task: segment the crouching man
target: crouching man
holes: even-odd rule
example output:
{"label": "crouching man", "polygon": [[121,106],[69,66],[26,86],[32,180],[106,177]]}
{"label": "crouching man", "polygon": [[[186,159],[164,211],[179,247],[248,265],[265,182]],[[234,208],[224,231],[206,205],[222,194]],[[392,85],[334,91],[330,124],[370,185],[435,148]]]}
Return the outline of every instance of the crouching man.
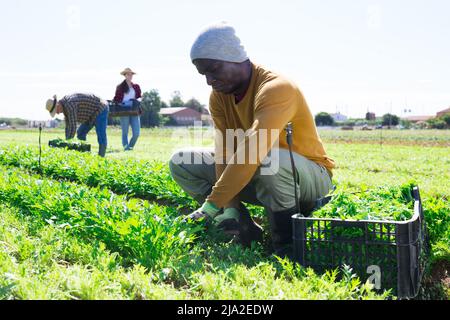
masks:
{"label": "crouching man", "polygon": [[[247,245],[262,238],[262,229],[253,221],[242,202],[263,206],[268,217],[274,253],[281,256],[291,255],[292,227],[291,216],[298,212],[296,203],[300,202],[300,211],[306,215],[310,212],[316,200],[329,192],[332,186],[331,178],[334,161],[327,156],[318,134],[312,114],[299,88],[291,81],[284,77],[250,61],[233,28],[225,23],[208,27],[198,36],[191,49],[191,60],[199,73],[205,77],[208,85],[212,87],[209,105],[215,128],[218,133],[213,151],[189,149],[174,153],[170,162],[170,170],[175,181],[190,195],[201,203],[201,207],[189,216],[193,219],[208,219],[225,230],[235,229],[241,243]],[[292,124],[293,134],[292,152],[293,160],[291,161],[285,130],[288,123]],[[233,140],[236,135],[228,136],[229,131],[245,131],[245,136],[234,145]],[[292,168],[293,161],[295,166],[298,199],[296,200]]]}
{"label": "crouching man", "polygon": [[[58,101],[55,94],[52,99],[47,100],[46,107],[52,117],[55,117],[56,114],[64,114],[66,126],[65,133],[66,139],[73,139],[76,133],[79,140],[85,141],[89,131],[95,126],[99,147],[98,156],[105,157],[107,146],[107,136],[106,131],[108,120],[108,116],[109,108],[106,102],[100,98],[92,94],[73,93],[73,94],[65,96]],[[81,123],[80,125],[77,131],[77,123]]]}

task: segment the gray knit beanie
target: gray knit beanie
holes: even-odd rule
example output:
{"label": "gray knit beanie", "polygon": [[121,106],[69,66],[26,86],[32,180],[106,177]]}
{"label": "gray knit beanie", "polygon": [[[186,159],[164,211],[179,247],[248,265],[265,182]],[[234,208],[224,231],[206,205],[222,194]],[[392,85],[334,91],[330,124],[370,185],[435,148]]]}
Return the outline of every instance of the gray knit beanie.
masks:
{"label": "gray knit beanie", "polygon": [[240,63],[248,59],[247,54],[244,48],[240,43],[240,39],[236,36],[234,28],[224,22],[220,23],[214,24],[203,30],[196,39],[191,49],[190,55],[192,61],[196,59],[212,59],[230,62]]}

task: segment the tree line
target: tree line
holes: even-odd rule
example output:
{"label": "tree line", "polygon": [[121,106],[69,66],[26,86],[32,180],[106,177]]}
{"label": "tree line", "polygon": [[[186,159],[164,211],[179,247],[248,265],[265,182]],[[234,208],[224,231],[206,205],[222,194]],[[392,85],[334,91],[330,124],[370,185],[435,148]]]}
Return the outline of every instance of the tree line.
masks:
{"label": "tree line", "polygon": [[[411,127],[411,122],[400,118],[396,115],[388,113],[383,115],[381,118],[376,119],[373,113],[367,113],[365,119],[351,119],[337,123],[329,113],[321,112],[315,115],[315,122],[317,126],[337,126],[335,125],[353,126],[357,124],[375,125],[388,126],[388,127],[393,126],[401,125],[406,128]],[[440,117],[430,119],[426,121],[426,127],[433,129],[446,129],[450,128],[450,114],[446,114]]]}

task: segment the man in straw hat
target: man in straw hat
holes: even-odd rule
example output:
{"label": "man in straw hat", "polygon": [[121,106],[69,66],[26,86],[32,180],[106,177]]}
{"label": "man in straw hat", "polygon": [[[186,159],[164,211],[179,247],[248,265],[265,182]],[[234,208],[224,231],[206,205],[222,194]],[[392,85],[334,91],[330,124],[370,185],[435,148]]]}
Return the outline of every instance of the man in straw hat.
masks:
{"label": "man in straw hat", "polygon": [[[57,114],[64,114],[66,125],[65,133],[66,139],[73,139],[76,133],[79,140],[85,141],[89,131],[95,126],[97,136],[99,145],[99,156],[104,157],[107,149],[107,136],[106,131],[108,119],[108,113],[109,109],[107,103],[100,98],[92,94],[74,93],[76,94],[67,95],[59,100],[55,94],[52,99],[47,100],[46,107],[52,118]],[[77,122],[81,123],[77,131]]]}
{"label": "man in straw hat", "polygon": [[[250,61],[233,28],[225,23],[220,23],[211,26],[202,31],[191,48],[190,57],[198,72],[205,77],[208,85],[212,87],[209,105],[216,132],[214,151],[204,150],[185,150],[175,153],[170,160],[170,170],[175,181],[189,194],[201,203],[201,207],[189,216],[192,220],[203,219],[237,235],[236,239],[245,245],[262,239],[262,230],[251,218],[242,202],[263,206],[268,216],[274,253],[281,256],[291,255],[292,233],[291,215],[298,213],[297,206],[299,201],[303,215],[310,212],[316,199],[326,195],[332,186],[331,177],[335,162],[327,156],[317,132],[313,116],[300,90],[294,83],[283,76]],[[298,200],[295,196],[291,156],[284,131],[289,122],[293,127],[292,155],[297,176]],[[245,135],[238,135],[239,131],[245,131]]]}

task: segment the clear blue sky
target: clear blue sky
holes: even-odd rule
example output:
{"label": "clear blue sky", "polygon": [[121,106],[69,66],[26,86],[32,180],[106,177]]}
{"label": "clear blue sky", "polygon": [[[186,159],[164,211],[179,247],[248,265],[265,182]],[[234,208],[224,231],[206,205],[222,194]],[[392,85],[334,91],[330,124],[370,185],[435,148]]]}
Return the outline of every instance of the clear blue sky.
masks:
{"label": "clear blue sky", "polygon": [[368,109],[380,115],[390,111],[403,116],[405,107],[412,110],[411,115],[433,114],[450,106],[450,1],[446,0],[378,0],[340,0],[228,1],[204,0],[176,1],[172,0],[150,1],[47,0],[33,1],[18,0],[2,3],[2,16],[0,20],[0,86],[1,90],[0,117],[20,117],[30,119],[50,119],[44,108],[45,100],[56,93],[60,96],[73,92],[92,92],[106,99],[112,99],[116,85],[123,79],[118,73],[125,67],[130,67],[138,73],[134,80],[145,90],[158,89],[164,101],[168,101],[173,91],[179,90],[184,100],[195,97],[207,105],[210,90],[205,81],[196,71],[189,58],[190,47],[198,32],[209,23],[225,20],[234,26],[252,61],[262,64],[295,80],[303,92],[314,114],[320,111],[339,112],[353,116],[363,116]]}

